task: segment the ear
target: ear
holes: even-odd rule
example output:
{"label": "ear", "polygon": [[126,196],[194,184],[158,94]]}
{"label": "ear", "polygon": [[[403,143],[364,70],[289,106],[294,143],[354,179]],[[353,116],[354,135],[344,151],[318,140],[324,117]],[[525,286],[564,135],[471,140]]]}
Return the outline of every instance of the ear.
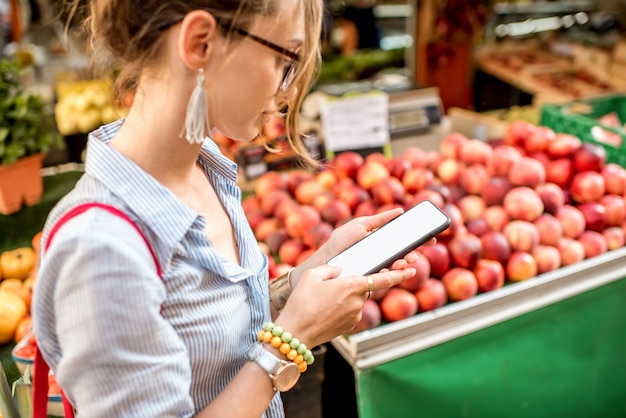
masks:
{"label": "ear", "polygon": [[180,56],[185,65],[191,70],[195,71],[202,67],[205,67],[210,55],[212,44],[219,34],[215,18],[208,12],[201,10],[194,10],[186,15],[182,22],[178,40],[178,47]]}

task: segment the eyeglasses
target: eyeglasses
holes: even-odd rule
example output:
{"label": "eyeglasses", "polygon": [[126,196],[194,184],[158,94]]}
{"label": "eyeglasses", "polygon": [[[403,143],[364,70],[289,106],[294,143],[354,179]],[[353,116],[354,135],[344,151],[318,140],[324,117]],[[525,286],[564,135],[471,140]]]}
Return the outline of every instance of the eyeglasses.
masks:
{"label": "eyeglasses", "polygon": [[[291,59],[288,65],[285,66],[282,81],[280,85],[280,90],[285,91],[291,86],[296,77],[299,65],[300,57],[298,53],[289,50],[268,40],[253,34],[243,29],[233,25],[229,22],[222,19],[216,18],[217,23],[224,28],[237,34],[246,37]],[[164,31],[183,20],[184,16],[178,18],[163,22],[158,25],[159,31]]]}

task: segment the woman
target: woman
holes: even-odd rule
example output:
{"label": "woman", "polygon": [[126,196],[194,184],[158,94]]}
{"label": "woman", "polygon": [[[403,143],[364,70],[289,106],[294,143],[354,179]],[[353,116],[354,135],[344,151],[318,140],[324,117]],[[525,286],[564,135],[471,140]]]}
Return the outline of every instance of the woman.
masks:
{"label": "woman", "polygon": [[[392,271],[331,281],[340,269],[324,264],[330,257],[399,214],[398,210],[352,221],[337,230],[319,252],[277,282],[272,294],[275,309],[271,311],[266,258],[259,249],[243,213],[234,164],[219,153],[209,134],[216,129],[233,138],[247,142],[257,136],[265,120],[289,104],[286,119],[290,141],[295,150],[307,158],[298,134],[297,112],[317,66],[322,10],[320,0],[221,0],[167,1],[94,0],[89,2],[93,45],[103,47],[125,69],[118,79],[121,86],[135,87],[134,100],[126,118],[89,134],[84,175],[77,185],[52,211],[44,229],[43,247],[49,244],[40,266],[32,311],[39,348],[78,414],[90,417],[189,417],[279,417],[284,415],[278,391],[289,389],[312,358],[296,363],[271,344],[258,342],[257,336],[266,322],[273,321],[273,332],[304,352],[350,330],[359,319],[363,303],[373,289],[387,288],[415,274],[406,264],[410,257],[395,262]],[[91,201],[113,206],[129,216],[147,240],[148,246],[129,222],[100,208],[91,209],[70,219],[59,228],[50,243],[50,232],[64,214],[81,204]],[[163,277],[159,276],[149,251],[153,249]]]}

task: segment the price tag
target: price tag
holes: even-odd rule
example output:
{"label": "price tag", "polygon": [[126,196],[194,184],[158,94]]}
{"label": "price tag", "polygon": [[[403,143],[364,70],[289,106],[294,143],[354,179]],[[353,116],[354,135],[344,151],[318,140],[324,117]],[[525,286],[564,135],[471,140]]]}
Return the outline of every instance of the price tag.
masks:
{"label": "price tag", "polygon": [[389,99],[387,93],[376,91],[364,94],[353,94],[338,98],[329,98],[323,105],[321,109],[321,116],[325,147],[328,152],[342,151],[369,148],[384,148],[390,141],[389,124]]}

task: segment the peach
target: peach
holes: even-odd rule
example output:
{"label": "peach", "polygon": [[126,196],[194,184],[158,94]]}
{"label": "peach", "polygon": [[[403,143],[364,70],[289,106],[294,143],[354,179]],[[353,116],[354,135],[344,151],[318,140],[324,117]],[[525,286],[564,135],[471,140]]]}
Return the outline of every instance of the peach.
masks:
{"label": "peach", "polygon": [[320,248],[329,238],[334,229],[333,225],[323,221],[311,226],[304,234],[302,237],[302,240],[309,248],[316,249]]}
{"label": "peach", "polygon": [[371,194],[374,200],[381,205],[395,203],[404,203],[406,192],[400,180],[394,177],[388,177],[382,179],[372,186],[371,190]]}
{"label": "peach", "polygon": [[490,228],[494,231],[500,232],[504,229],[505,225],[509,223],[511,219],[504,207],[497,205],[493,206],[490,206],[485,209],[483,216]]}
{"label": "peach", "polygon": [[557,210],[556,215],[555,215],[563,227],[563,237],[576,238],[586,229],[586,222],[585,217],[579,209],[569,204],[565,204]]}
{"label": "peach", "polygon": [[404,188],[408,193],[414,193],[425,188],[429,184],[434,180],[434,174],[430,170],[424,167],[414,167],[406,170],[401,178],[401,181]]}
{"label": "peach", "polygon": [[584,142],[574,153],[572,158],[574,171],[578,172],[587,171],[594,171],[600,173],[604,165],[607,157],[605,148],[601,145],[589,142]]}
{"label": "peach", "polygon": [[605,181],[606,189],[606,194],[611,194],[624,195],[626,192],[626,169],[617,164],[613,163],[609,163],[604,166],[600,172],[603,177]]}
{"label": "peach", "polygon": [[494,260],[504,265],[510,256],[511,252],[511,246],[508,240],[504,234],[500,232],[492,231],[481,236],[482,252],[482,258],[490,260]]}
{"label": "peach", "polygon": [[522,186],[518,186],[511,189],[504,197],[503,202],[503,206],[511,218],[521,220],[532,222],[544,212],[544,208],[542,199],[536,191],[528,187]]}
{"label": "peach", "polygon": [[388,322],[394,322],[408,318],[414,315],[418,312],[418,301],[414,294],[405,289],[397,287],[392,287],[379,303],[383,319]]}
{"label": "peach", "polygon": [[418,300],[418,312],[425,312],[434,310],[445,305],[448,299],[447,292],[445,287],[440,280],[433,278],[429,278],[426,282],[415,294],[416,299]]}
{"label": "peach", "polygon": [[530,252],[540,241],[540,234],[536,225],[528,221],[514,220],[505,226],[502,233],[503,233],[509,242],[513,251],[517,251]]}
{"label": "peach", "polygon": [[537,228],[539,233],[539,244],[555,246],[558,244],[558,240],[563,236],[563,227],[556,217],[548,213],[544,213],[533,222]]}
{"label": "peach", "polygon": [[492,231],[484,217],[479,217],[477,218],[471,219],[465,223],[468,233],[480,237],[485,234]]}
{"label": "peach", "polygon": [[257,241],[265,241],[270,234],[280,229],[281,225],[279,221],[275,218],[265,218],[260,220],[258,224],[253,231]]}
{"label": "peach", "polygon": [[626,244],[626,236],[622,228],[618,226],[612,226],[605,229],[602,233],[607,243],[607,249],[612,250],[624,247]]}
{"label": "peach", "polygon": [[524,147],[526,142],[528,138],[532,137],[535,132],[537,128],[535,125],[527,121],[521,120],[515,120],[508,125],[504,135],[503,139],[505,143],[513,146]]}
{"label": "peach", "polygon": [[382,318],[381,309],[379,305],[376,301],[370,299],[365,301],[363,307],[360,320],[357,322],[351,331],[351,333],[358,333],[367,330],[372,329],[380,325]]}
{"label": "peach", "polygon": [[565,195],[561,187],[554,183],[546,182],[536,187],[535,190],[538,194],[543,202],[544,208],[544,212],[554,215],[559,207],[565,204]]}
{"label": "peach", "polygon": [[335,226],[344,221],[348,219],[352,216],[351,210],[347,203],[341,200],[337,199],[333,199],[328,201],[321,205],[318,209],[320,213],[322,219],[330,224],[330,225]]}
{"label": "peach", "polygon": [[286,178],[286,188],[292,196],[295,196],[295,192],[298,186],[303,182],[309,180],[315,180],[315,175],[311,172],[301,169],[296,169],[287,171]]}
{"label": "peach", "polygon": [[366,155],[365,158],[364,163],[372,162],[375,161],[380,163],[386,166],[388,165],[389,160],[382,152],[376,151],[375,152],[371,152]]}
{"label": "peach", "polygon": [[554,139],[556,136],[555,132],[551,129],[547,127],[541,126],[536,126],[531,134],[527,136],[523,143],[523,146],[527,153],[529,154],[537,152],[541,152],[547,149],[549,145]]}
{"label": "peach", "polygon": [[444,207],[445,201],[441,195],[441,194],[433,190],[427,189],[423,189],[414,194],[412,198],[407,200],[407,206],[411,207],[425,200],[429,200],[433,203],[439,207]]}
{"label": "peach", "polygon": [[572,199],[579,203],[597,201],[605,194],[606,189],[604,177],[600,173],[592,171],[583,171],[575,174],[571,181],[570,192]]}
{"label": "peach", "polygon": [[412,167],[410,162],[397,156],[393,156],[387,160],[387,167],[389,172],[392,177],[398,179],[402,179],[407,170],[411,169]]}
{"label": "peach", "polygon": [[445,184],[457,184],[459,180],[464,169],[464,164],[460,161],[455,159],[449,158],[444,158],[438,165],[436,171],[436,176]]}
{"label": "peach", "polygon": [[336,155],[333,160],[327,163],[330,167],[334,169],[339,178],[349,178],[356,179],[356,175],[359,168],[363,165],[364,161],[363,156],[356,152],[352,151],[345,151]]}
{"label": "peach", "polygon": [[451,260],[448,248],[443,243],[438,242],[434,244],[420,247],[417,249],[424,255],[429,262],[430,266],[430,273],[432,277],[440,278],[450,268]]}
{"label": "peach", "polygon": [[311,206],[302,205],[294,208],[286,214],[284,224],[286,230],[290,237],[295,238],[300,238],[314,225],[322,221],[320,213]]}
{"label": "peach", "polygon": [[367,191],[371,190],[374,185],[383,179],[390,177],[390,174],[385,164],[378,161],[372,160],[366,162],[357,170],[356,179],[357,184],[362,188]]}
{"label": "peach", "polygon": [[493,153],[493,148],[488,144],[478,139],[470,139],[461,145],[460,150],[459,158],[464,164],[468,165],[478,164],[487,165],[491,164]]}
{"label": "peach", "polygon": [[606,209],[606,222],[607,226],[621,226],[626,219],[626,202],[623,197],[624,196],[613,194],[607,194],[601,197],[600,202]]}
{"label": "peach", "polygon": [[457,205],[463,217],[464,221],[468,221],[474,219],[479,218],[483,216],[486,209],[486,205],[484,200],[480,196],[474,195],[466,195],[457,200]]}
{"label": "peach", "polygon": [[260,198],[254,195],[249,195],[242,200],[242,207],[244,211],[246,214],[255,210],[260,209],[261,209],[260,202]]}
{"label": "peach", "polygon": [[278,257],[281,263],[290,265],[295,266],[298,256],[304,251],[308,248],[300,239],[295,239],[291,238],[284,241],[280,247],[278,251]]}
{"label": "peach", "polygon": [[570,134],[558,133],[550,143],[547,148],[547,152],[549,156],[553,159],[564,158],[568,158],[572,157],[576,150],[582,145],[582,141],[578,138]]}
{"label": "peach", "polygon": [[268,171],[259,176],[255,181],[254,188],[254,192],[256,196],[264,196],[269,190],[274,189],[286,189],[287,184],[285,176],[281,172],[275,171]]}
{"label": "peach", "polygon": [[414,293],[418,291],[430,277],[430,273],[431,267],[428,259],[423,254],[418,251],[412,251],[417,257],[416,261],[412,263],[408,263],[407,267],[413,267],[416,271],[415,275],[397,284],[398,287],[403,288],[410,291]]}
{"label": "peach", "polygon": [[578,210],[584,215],[585,221],[586,229],[589,230],[600,232],[607,226],[607,212],[606,208],[602,204],[595,202],[587,202],[581,204],[577,206]]}
{"label": "peach", "polygon": [[585,254],[585,258],[590,258],[605,253],[608,249],[608,245],[606,240],[603,234],[595,231],[587,230],[582,233],[577,239],[583,246]]}
{"label": "peach", "polygon": [[260,196],[260,206],[264,213],[268,216],[273,215],[277,207],[283,199],[291,199],[291,195],[284,189],[273,189],[267,191],[264,195]]}
{"label": "peach", "polygon": [[508,174],[508,179],[513,186],[525,186],[533,188],[546,181],[546,170],[541,162],[529,157],[523,157],[512,164]]}
{"label": "peach", "polygon": [[478,292],[478,283],[476,277],[472,271],[468,269],[459,267],[454,267],[442,276],[441,281],[445,288],[449,301],[460,301],[468,299],[475,296]]}
{"label": "peach", "polygon": [[[359,203],[354,210],[353,217],[367,216],[375,214],[377,211],[378,205],[374,201],[370,199],[371,200],[366,200]],[[339,226],[338,222],[335,226]]]}
{"label": "peach", "polygon": [[307,248],[298,255],[295,262],[295,266],[297,266],[301,264],[314,254],[316,250],[311,248]]}
{"label": "peach", "polygon": [[568,187],[574,174],[572,161],[568,158],[559,158],[548,161],[545,167],[546,175],[545,182],[553,183],[561,187]]}
{"label": "peach", "polygon": [[273,214],[273,217],[277,218],[283,224],[287,215],[290,212],[301,205],[292,198],[288,199],[285,199],[278,202]]}
{"label": "peach", "polygon": [[508,178],[501,176],[493,176],[486,181],[482,186],[478,194],[480,194],[487,206],[502,205],[504,197],[513,187]]}
{"label": "peach", "polygon": [[480,195],[486,183],[488,182],[490,175],[486,166],[482,164],[471,164],[465,168],[459,180],[459,184],[467,193],[471,194]]}
{"label": "peach", "polygon": [[326,190],[325,191],[317,195],[310,204],[312,206],[319,211],[327,204],[332,201],[334,201],[338,200],[332,191]]}
{"label": "peach", "polygon": [[270,233],[266,236],[264,241],[267,246],[269,253],[273,255],[278,253],[279,248],[289,237],[284,227],[280,227],[280,228]]}
{"label": "peach", "polygon": [[440,154],[445,158],[459,159],[461,153],[461,147],[470,140],[464,135],[460,133],[456,132],[452,132],[444,137],[440,143],[440,148],[439,146]]}
{"label": "peach", "polygon": [[266,214],[261,210],[263,209],[257,209],[246,213],[245,214],[246,219],[252,230],[255,231],[258,226],[260,222],[267,218]]}
{"label": "peach", "polygon": [[503,265],[499,261],[485,259],[481,259],[477,263],[473,271],[477,281],[478,287],[478,292],[483,293],[492,291],[503,287],[505,280],[505,273]]}
{"label": "peach", "polygon": [[350,186],[346,185],[346,186],[339,189],[335,189],[337,198],[345,203],[349,206],[351,211],[354,211],[359,204],[363,202],[371,199],[370,194],[365,190],[359,186],[355,185]]}
{"label": "peach", "polygon": [[529,253],[521,251],[514,251],[509,258],[505,267],[506,278],[510,281],[517,282],[526,280],[536,276],[538,272],[538,266],[533,256]]}
{"label": "peach", "polygon": [[415,168],[420,167],[425,168],[428,164],[428,153],[424,150],[416,146],[407,146],[403,151],[400,156],[400,158],[410,163],[411,167]]}
{"label": "peach", "polygon": [[315,175],[315,179],[324,189],[328,190],[332,190],[332,188],[338,181],[338,177],[335,171],[328,169],[326,169],[319,172]]}
{"label": "peach", "polygon": [[448,247],[453,265],[472,270],[475,266],[477,262],[482,256],[482,241],[477,237],[468,233],[462,236],[454,236],[448,243]]}
{"label": "peach", "polygon": [[301,204],[306,205],[310,205],[317,196],[325,192],[326,190],[322,184],[317,181],[313,178],[314,179],[304,180],[295,188],[294,193],[295,200]]}
{"label": "peach", "polygon": [[560,268],[561,264],[561,255],[557,247],[548,245],[538,245],[533,249],[531,253],[535,260],[537,265],[537,270],[539,274],[546,273],[553,270]]}
{"label": "peach", "polygon": [[493,152],[492,161],[489,167],[493,176],[508,177],[511,165],[522,158],[522,153],[516,148],[509,145],[503,144],[495,147]]}
{"label": "peach", "polygon": [[582,243],[572,238],[566,237],[562,237],[559,241],[557,248],[561,256],[561,265],[566,266],[574,264],[584,260],[585,256],[585,249]]}

